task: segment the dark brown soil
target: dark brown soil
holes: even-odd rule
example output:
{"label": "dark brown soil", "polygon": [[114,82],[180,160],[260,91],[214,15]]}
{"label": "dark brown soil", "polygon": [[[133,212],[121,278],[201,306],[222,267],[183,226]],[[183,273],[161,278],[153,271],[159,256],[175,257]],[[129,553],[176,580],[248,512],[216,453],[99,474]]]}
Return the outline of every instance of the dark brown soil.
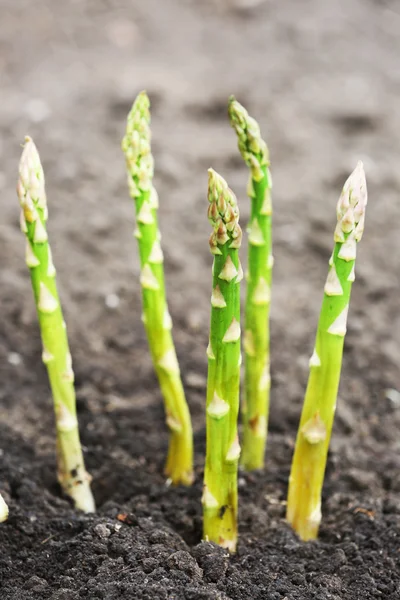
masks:
{"label": "dark brown soil", "polygon": [[[70,0],[0,0],[0,304],[0,488],[10,507],[10,520],[0,526],[0,600],[148,599],[153,600],[363,600],[400,598],[400,399],[399,223],[400,89],[400,10],[395,0],[246,0]],[[260,121],[271,148],[274,179],[274,246],[275,262],[272,325],[272,409],[266,472],[240,475],[240,544],[235,557],[201,540],[201,490],[204,449],[204,403],[211,260],[207,248],[209,228],[205,215],[206,168],[211,165],[227,178],[241,201],[243,225],[249,215],[245,191],[246,173],[226,118],[226,100],[233,92]],[[370,193],[368,225],[360,247],[338,408],[324,490],[323,522],[318,543],[301,543],[284,521],[287,479],[332,238],[335,204],[342,184],[359,157],[365,161]],[[196,481],[192,489],[166,487],[162,472],[167,443],[161,400],[149,358],[141,322],[137,251],[131,236],[133,220],[119,144],[130,102],[143,87],[152,97],[156,182],[161,200],[160,216],[175,337],[195,426]],[[53,417],[21,238],[14,187],[21,142],[27,132],[35,138],[45,167],[50,211],[50,233],[74,359],[82,436],[98,508],[96,516],[79,515],[60,494],[55,478]]]}

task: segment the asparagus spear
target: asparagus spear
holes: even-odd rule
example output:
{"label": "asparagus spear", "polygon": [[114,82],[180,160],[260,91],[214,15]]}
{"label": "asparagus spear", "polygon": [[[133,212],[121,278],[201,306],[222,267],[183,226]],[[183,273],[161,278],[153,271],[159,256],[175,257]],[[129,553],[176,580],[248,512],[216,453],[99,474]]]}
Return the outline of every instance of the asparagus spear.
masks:
{"label": "asparagus spear", "polygon": [[208,377],[206,410],[207,444],[203,495],[204,537],[234,551],[236,547],[237,537],[237,473],[240,450],[237,432],[237,418],[239,406],[240,368],[240,283],[243,274],[238,255],[242,234],[238,221],[239,213],[236,198],[222,177],[210,168],[209,173],[208,195],[209,203],[208,216],[213,227],[213,232],[210,238],[210,251],[214,255],[210,342],[207,350],[208,362]]}
{"label": "asparagus spear", "polygon": [[1,523],[7,520],[9,514],[9,510],[8,507],[1,494],[0,495],[0,523]]}
{"label": "asparagus spear", "polygon": [[268,424],[270,385],[269,327],[270,309],[270,294],[273,260],[271,227],[272,215],[271,192],[272,183],[269,168],[269,156],[267,147],[261,136],[258,124],[232,96],[229,105],[229,113],[231,124],[237,133],[239,150],[250,170],[248,191],[251,201],[251,215],[249,231],[248,270],[247,290],[245,308],[245,393],[242,405],[243,435],[241,462],[245,469],[251,470],[263,468]]}
{"label": "asparagus spear", "polygon": [[150,144],[151,139],[149,101],[146,93],[142,92],[137,97],[128,116],[126,134],[121,145],[126,158],[130,194],[135,203],[137,227],[134,234],[138,241],[141,266],[141,281],[143,304],[143,319],[155,369],[165,401],[166,423],[170,430],[170,441],[165,473],[174,484],[190,485],[193,480],[193,448],[191,420],[182,384],[178,362],[171,333],[172,321],[167,308],[164,278],[163,259],[157,220],[158,197],[152,183],[153,171],[153,160]]}
{"label": "asparagus spear", "polygon": [[74,386],[74,377],[66,330],[57,290],[54,267],[46,229],[46,222],[48,213],[44,182],[44,176],[38,152],[31,138],[26,137],[19,168],[19,179],[17,187],[17,193],[22,208],[20,220],[22,230],[26,236],[26,263],[30,270],[32,285],[35,299],[43,346],[42,360],[46,365],[53,395],[57,435],[58,480],[65,493],[71,497],[77,507],[85,512],[95,512],[95,506],[90,487],[90,478],[85,469],[78,427]]}
{"label": "asparagus spear", "polygon": [[315,348],[310,360],[310,373],[296,443],[289,482],[287,513],[287,519],[303,540],[316,539],[321,518],[321,494],[332,427],[335,413],[348,311],[352,284],[355,278],[354,269],[356,254],[356,245],[362,237],[367,199],[366,181],[362,163],[359,163],[344,185],[337,207],[337,224],[334,236],[335,246],[330,262],[330,268],[326,283],[316,338]]}

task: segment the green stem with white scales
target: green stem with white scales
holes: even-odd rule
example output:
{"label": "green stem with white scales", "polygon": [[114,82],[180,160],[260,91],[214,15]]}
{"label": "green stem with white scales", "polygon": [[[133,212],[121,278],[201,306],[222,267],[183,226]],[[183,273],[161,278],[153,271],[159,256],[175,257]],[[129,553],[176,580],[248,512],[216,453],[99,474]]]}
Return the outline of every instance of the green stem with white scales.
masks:
{"label": "green stem with white scales", "polygon": [[213,227],[213,232],[210,238],[210,251],[214,255],[213,274],[213,289],[211,299],[211,320],[209,345],[207,350],[208,362],[208,373],[206,411],[207,444],[203,494],[202,498],[204,523],[203,528],[204,538],[214,542],[235,552],[237,540],[237,474],[240,451],[237,430],[237,421],[239,406],[240,366],[241,359],[240,348],[240,281],[244,278],[238,255],[242,234],[238,221],[239,214],[236,198],[222,177],[210,168],[208,193],[209,205],[208,216]]}
{"label": "green stem with white scales", "polygon": [[248,232],[248,269],[245,311],[245,331],[244,338],[245,360],[245,390],[242,404],[243,434],[241,463],[246,470],[263,468],[267,436],[270,393],[270,337],[269,330],[272,268],[273,264],[272,249],[272,214],[271,191],[272,183],[269,168],[269,155],[267,147],[261,136],[258,124],[232,96],[229,103],[229,113],[231,124],[237,133],[239,150],[250,171],[248,194],[251,200],[251,214]]}
{"label": "green stem with white scales", "polygon": [[367,191],[364,171],[361,161],[345,184],[337,206],[337,224],[334,236],[335,246],[330,262],[330,269],[325,286],[314,351],[310,360],[310,373],[296,443],[289,482],[287,513],[287,520],[304,541],[317,538],[321,517],[321,494],[332,427],[335,413],[351,289],[355,277],[354,270],[356,255],[356,246],[362,237],[367,199]]}
{"label": "green stem with white scales", "polygon": [[142,92],[137,97],[128,116],[126,133],[123,139],[122,148],[126,158],[129,190],[135,204],[137,225],[134,234],[138,241],[141,266],[140,284],[142,288],[143,318],[154,366],[165,402],[166,422],[170,430],[170,441],[165,473],[174,484],[190,485],[193,480],[193,450],[192,429],[190,415],[186,401],[177,358],[171,333],[172,323],[166,300],[162,251],[157,219],[158,197],[152,182],[154,166],[150,143],[151,139],[149,100],[146,93]]}
{"label": "green stem with white scales", "polygon": [[48,213],[44,182],[44,176],[38,152],[32,140],[27,136],[19,167],[19,176],[17,191],[22,210],[20,219],[21,229],[26,234],[26,263],[30,270],[32,284],[37,310],[43,347],[42,357],[47,369],[54,401],[57,437],[58,480],[65,493],[72,498],[77,508],[87,512],[95,512],[94,500],[90,488],[90,478],[85,469],[79,434],[71,356],[69,349],[66,329],[56,285],[56,272],[54,267],[46,229]]}

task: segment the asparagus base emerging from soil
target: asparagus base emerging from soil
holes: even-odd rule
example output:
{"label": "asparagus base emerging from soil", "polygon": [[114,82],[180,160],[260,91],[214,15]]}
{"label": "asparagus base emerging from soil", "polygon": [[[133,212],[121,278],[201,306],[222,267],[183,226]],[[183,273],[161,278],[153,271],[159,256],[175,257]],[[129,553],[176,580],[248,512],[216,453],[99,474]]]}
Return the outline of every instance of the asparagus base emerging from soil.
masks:
{"label": "asparagus base emerging from soil", "polygon": [[236,199],[224,180],[210,168],[208,195],[210,204],[208,214],[214,230],[210,239],[210,249],[214,256],[210,341],[207,351],[208,361],[208,372],[206,414],[207,444],[203,494],[202,498],[204,522],[203,533],[205,539],[215,542],[233,552],[236,548],[237,538],[237,474],[240,451],[237,430],[237,421],[239,406],[240,364],[240,283],[243,274],[238,255],[242,235],[238,220],[239,214]]}
{"label": "asparagus base emerging from soil", "polygon": [[9,510],[7,505],[1,494],[0,495],[0,523],[1,523],[7,520],[9,514]]}
{"label": "asparagus base emerging from soil", "polygon": [[36,305],[43,347],[42,359],[46,366],[53,395],[57,435],[58,480],[65,493],[72,498],[77,508],[87,512],[95,512],[94,500],[90,488],[90,478],[86,472],[80,440],[76,412],[76,402],[74,386],[74,377],[66,330],[56,286],[56,272],[54,267],[46,229],[46,222],[48,213],[44,182],[44,176],[38,152],[32,140],[27,136],[20,163],[17,191],[22,210],[20,220],[22,230],[26,236],[26,263],[30,270],[32,284]]}
{"label": "asparagus base emerging from soil", "polygon": [[362,163],[359,163],[345,184],[337,206],[337,215],[338,221],[334,236],[335,246],[330,262],[330,269],[325,286],[314,351],[310,360],[310,373],[296,443],[289,482],[287,513],[287,519],[301,538],[305,540],[316,539],[321,519],[321,494],[331,433],[335,412],[342,360],[343,348],[352,283],[355,279],[354,270],[357,243],[362,237],[367,199],[366,181]]}
{"label": "asparagus base emerging from soil", "polygon": [[143,318],[152,358],[165,402],[166,422],[170,430],[170,442],[165,471],[172,483],[190,485],[193,480],[193,447],[191,419],[184,392],[178,363],[171,333],[172,321],[167,308],[164,277],[163,258],[157,220],[158,199],[156,191],[152,184],[153,170],[153,160],[150,144],[150,122],[149,99],[144,91],[137,97],[129,114],[126,133],[122,143],[122,148],[125,153],[130,194],[135,203],[137,225],[134,234],[138,241],[141,266],[141,278],[143,309]]}
{"label": "asparagus base emerging from soil", "polygon": [[247,289],[245,309],[245,331],[244,338],[245,360],[245,392],[242,404],[243,434],[241,463],[246,470],[263,468],[268,426],[270,386],[269,326],[272,268],[273,264],[271,223],[272,219],[271,189],[272,185],[269,169],[269,158],[267,146],[261,137],[258,124],[232,96],[229,105],[229,114],[231,123],[237,134],[239,150],[250,170],[248,193],[251,199],[251,214],[248,239],[249,243]]}

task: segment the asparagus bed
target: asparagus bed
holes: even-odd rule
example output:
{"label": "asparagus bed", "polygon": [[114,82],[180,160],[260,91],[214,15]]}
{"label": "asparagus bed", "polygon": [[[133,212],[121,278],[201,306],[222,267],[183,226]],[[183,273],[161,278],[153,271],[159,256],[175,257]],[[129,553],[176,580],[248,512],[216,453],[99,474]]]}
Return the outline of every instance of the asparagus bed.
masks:
{"label": "asparagus bed", "polygon": [[360,161],[346,182],[337,205],[337,224],[334,236],[335,246],[330,262],[330,269],[325,286],[314,351],[311,357],[309,378],[296,443],[289,482],[287,513],[287,519],[303,540],[316,539],[321,519],[321,494],[332,427],[335,413],[351,289],[355,278],[356,245],[361,239],[364,227],[365,209],[367,202],[367,191],[364,170]]}

